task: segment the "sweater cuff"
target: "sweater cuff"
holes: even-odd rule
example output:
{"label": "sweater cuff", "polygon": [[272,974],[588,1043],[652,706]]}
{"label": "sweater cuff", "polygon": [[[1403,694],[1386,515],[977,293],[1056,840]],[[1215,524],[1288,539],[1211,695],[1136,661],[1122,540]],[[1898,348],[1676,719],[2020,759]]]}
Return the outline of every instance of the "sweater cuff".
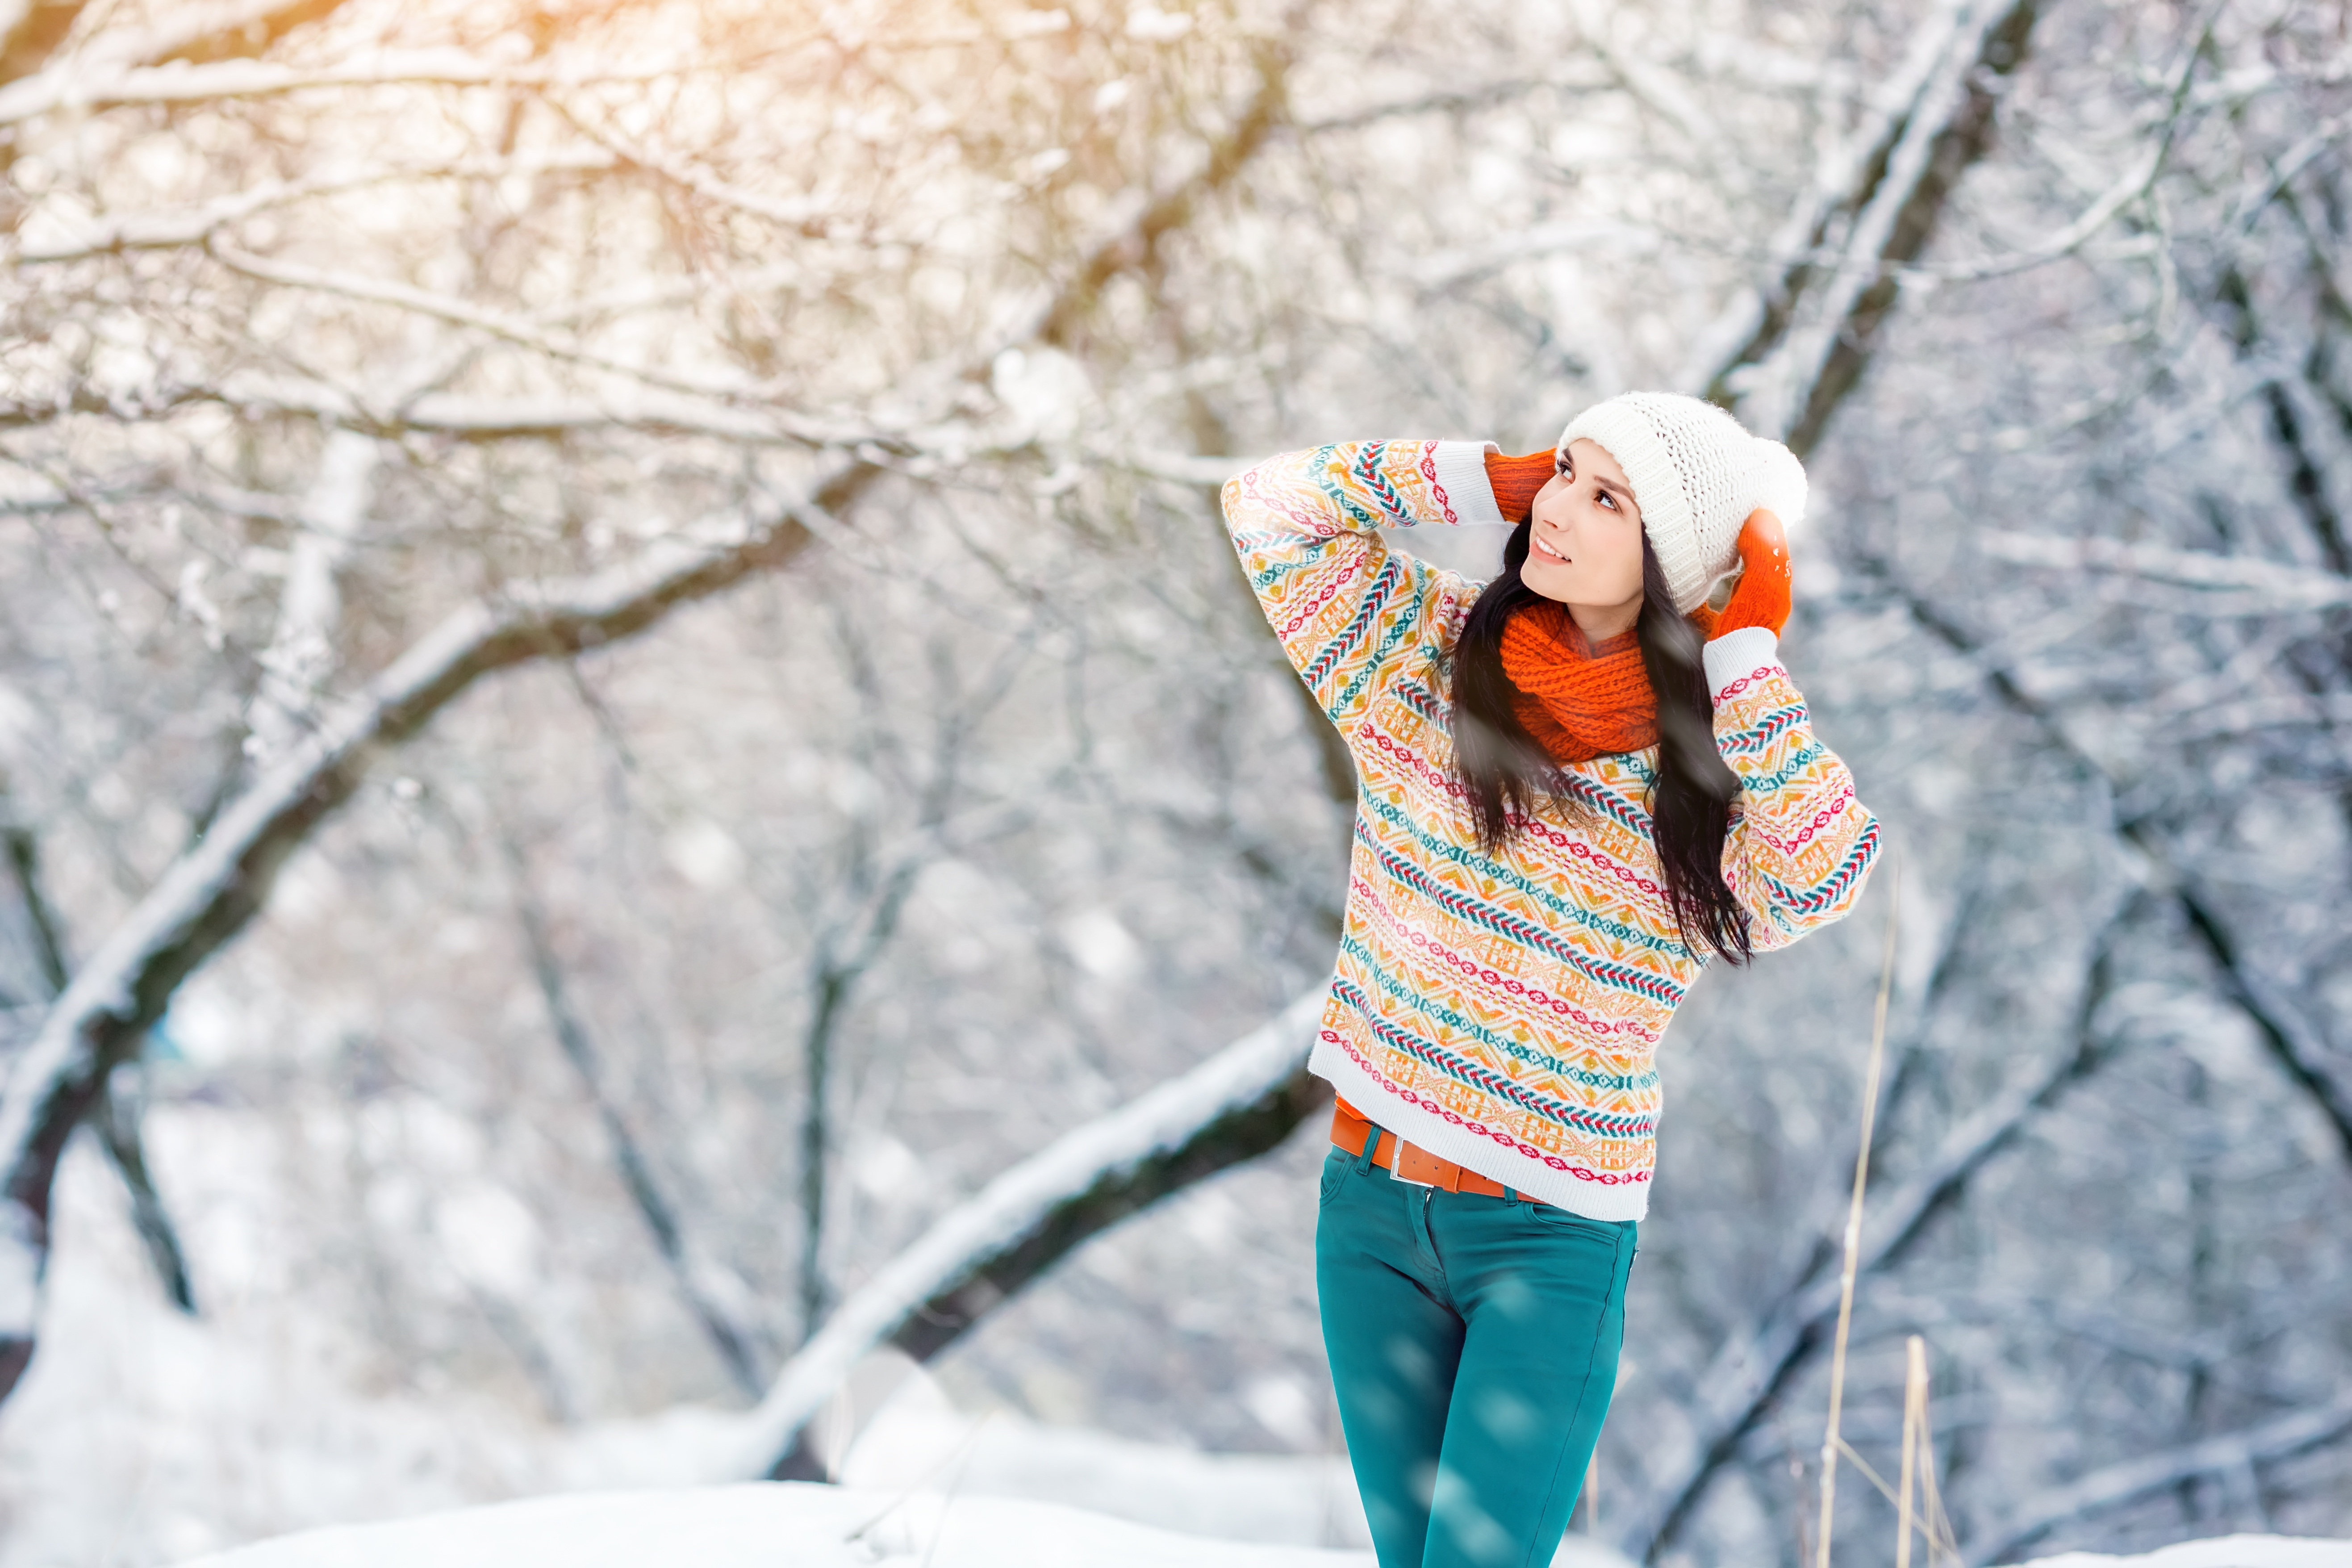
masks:
{"label": "sweater cuff", "polygon": [[1501,512],[1486,474],[1485,459],[1493,444],[1480,441],[1442,440],[1436,443],[1433,458],[1436,485],[1442,493],[1450,521],[1461,525],[1504,525],[1507,522]]}
{"label": "sweater cuff", "polygon": [[1777,663],[1778,635],[1766,626],[1741,627],[1705,644],[1701,654],[1711,700],[1720,701],[1727,688]]}

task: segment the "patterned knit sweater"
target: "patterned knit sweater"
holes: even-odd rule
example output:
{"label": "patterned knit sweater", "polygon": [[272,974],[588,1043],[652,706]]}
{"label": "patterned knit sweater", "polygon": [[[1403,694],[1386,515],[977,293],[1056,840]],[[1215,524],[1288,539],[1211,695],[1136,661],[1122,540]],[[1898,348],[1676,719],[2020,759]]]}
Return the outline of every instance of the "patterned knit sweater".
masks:
{"label": "patterned knit sweater", "polygon": [[[1247,574],[1288,657],[1349,744],[1360,777],[1344,933],[1310,1066],[1365,1115],[1409,1142],[1507,1185],[1595,1219],[1636,1220],[1646,1212],[1661,1097],[1655,1054],[1666,1024],[1706,962],[1681,941],[1665,900],[1645,801],[1656,751],[1602,756],[1570,769],[1572,795],[1519,820],[1499,858],[1483,855],[1454,767],[1449,704],[1451,651],[1479,585],[1385,546],[1376,528],[1501,522],[1476,442],[1344,443],[1272,458],[1226,484],[1223,508]],[[1741,779],[1722,865],[1761,952],[1847,913],[1865,880],[1880,836],[1843,763],[1819,742],[1769,631],[1752,627],[1706,645],[1718,750]]]}

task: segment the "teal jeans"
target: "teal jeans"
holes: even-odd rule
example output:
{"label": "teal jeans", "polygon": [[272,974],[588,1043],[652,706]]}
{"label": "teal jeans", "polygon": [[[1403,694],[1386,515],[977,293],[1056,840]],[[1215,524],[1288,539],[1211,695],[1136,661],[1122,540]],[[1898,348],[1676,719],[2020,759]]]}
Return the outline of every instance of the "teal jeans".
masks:
{"label": "teal jeans", "polygon": [[1549,1205],[1420,1187],[1395,1180],[1386,1169],[1334,1147],[1324,1165],[1317,1239],[1317,1275],[1322,1327],[1346,1439],[1381,1568],[1546,1568],[1562,1538],[1610,1405],[1622,1337],[1624,1293],[1635,1249],[1636,1224],[1590,1220]]}

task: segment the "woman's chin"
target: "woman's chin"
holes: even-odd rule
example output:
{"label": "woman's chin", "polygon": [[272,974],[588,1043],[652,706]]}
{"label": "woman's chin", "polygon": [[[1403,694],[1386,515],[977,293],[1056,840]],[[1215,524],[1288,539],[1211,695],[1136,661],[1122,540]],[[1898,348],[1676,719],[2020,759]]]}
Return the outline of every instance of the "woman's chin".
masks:
{"label": "woman's chin", "polygon": [[1520,569],[1521,583],[1530,591],[1546,599],[1564,604],[1576,602],[1577,574],[1572,568],[1564,563],[1539,560],[1532,552]]}

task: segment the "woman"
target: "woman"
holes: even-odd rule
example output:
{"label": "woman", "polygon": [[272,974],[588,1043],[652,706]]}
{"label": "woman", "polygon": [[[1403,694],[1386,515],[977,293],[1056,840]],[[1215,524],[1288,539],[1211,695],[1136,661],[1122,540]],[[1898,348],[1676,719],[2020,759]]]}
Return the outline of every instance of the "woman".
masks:
{"label": "woman", "polygon": [[[1486,443],[1348,443],[1270,458],[1225,486],[1223,509],[1248,575],[1289,658],[1349,745],[1361,780],[1344,934],[1310,1067],[1340,1094],[1322,1182],[1317,1268],[1324,1331],[1345,1434],[1382,1568],[1544,1568],[1566,1529],[1613,1390],[1625,1288],[1654,1165],[1658,1038],[1710,956],[1738,963],[1844,915],[1861,890],[1878,837],[1844,765],[1821,745],[1775,649],[1790,602],[1782,520],[1801,518],[1805,480],[1795,457],[1696,398],[1633,393],[1588,409],[1549,453],[1504,458]],[[1383,545],[1380,527],[1514,522],[1501,575],[1482,588]],[[1708,600],[1737,567],[1740,576],[1719,611]]]}

